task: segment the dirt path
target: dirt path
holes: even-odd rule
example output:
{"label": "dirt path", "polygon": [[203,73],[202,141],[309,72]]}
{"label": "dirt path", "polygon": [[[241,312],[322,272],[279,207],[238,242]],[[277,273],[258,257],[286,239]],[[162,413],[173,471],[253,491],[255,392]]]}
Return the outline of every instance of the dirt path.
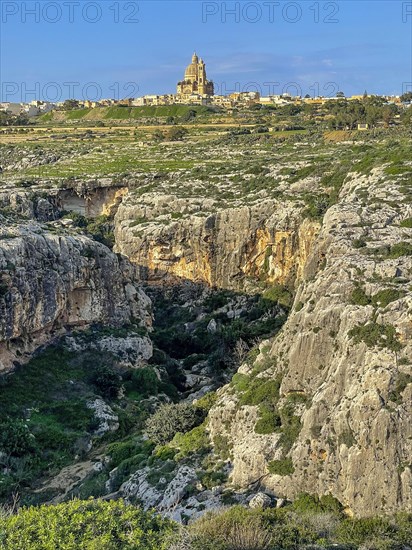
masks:
{"label": "dirt path", "polygon": [[65,467],[54,477],[43,483],[39,488],[34,491],[37,494],[48,491],[54,491],[58,490],[59,494],[46,503],[49,504],[56,504],[62,502],[70,491],[74,488],[90,474],[93,472],[93,467],[97,460],[103,457],[103,455],[95,455],[93,459],[75,463]]}

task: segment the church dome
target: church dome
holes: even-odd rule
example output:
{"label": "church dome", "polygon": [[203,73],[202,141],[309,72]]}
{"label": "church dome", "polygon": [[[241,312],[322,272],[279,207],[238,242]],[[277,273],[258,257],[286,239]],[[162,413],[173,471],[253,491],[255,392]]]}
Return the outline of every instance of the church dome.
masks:
{"label": "church dome", "polygon": [[194,53],[190,64],[185,69],[184,79],[177,84],[177,91],[178,95],[186,96],[191,94],[206,95],[214,95],[214,89],[213,82],[207,81],[206,66],[202,59],[198,57],[196,53]]}
{"label": "church dome", "polygon": [[198,57],[195,52],[192,57],[192,62],[191,64],[187,66],[185,73],[185,80],[190,79],[197,78],[198,74],[198,65],[199,61]]}

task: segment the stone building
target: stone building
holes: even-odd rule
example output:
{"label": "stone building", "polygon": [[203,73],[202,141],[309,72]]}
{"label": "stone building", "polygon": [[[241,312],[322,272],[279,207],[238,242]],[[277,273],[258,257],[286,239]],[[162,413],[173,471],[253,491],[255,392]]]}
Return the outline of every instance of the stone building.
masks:
{"label": "stone building", "polygon": [[191,94],[206,95],[210,96],[214,95],[214,86],[213,82],[207,80],[205,64],[203,60],[198,58],[195,52],[192,57],[192,62],[186,69],[183,81],[177,83],[177,94],[180,96],[190,96]]}

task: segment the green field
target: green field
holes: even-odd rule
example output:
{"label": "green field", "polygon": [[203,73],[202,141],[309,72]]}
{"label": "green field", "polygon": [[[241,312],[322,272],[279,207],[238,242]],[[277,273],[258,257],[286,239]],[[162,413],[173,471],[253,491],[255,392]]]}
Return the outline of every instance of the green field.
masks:
{"label": "green field", "polygon": [[126,107],[118,106],[112,107],[90,108],[74,109],[70,111],[54,111],[38,117],[38,122],[47,122],[57,120],[92,120],[132,120],[141,119],[149,117],[159,117],[163,118],[172,117],[181,117],[187,115],[190,111],[194,111],[197,116],[205,115],[211,112],[211,109],[205,106],[174,105],[168,106],[156,106]]}

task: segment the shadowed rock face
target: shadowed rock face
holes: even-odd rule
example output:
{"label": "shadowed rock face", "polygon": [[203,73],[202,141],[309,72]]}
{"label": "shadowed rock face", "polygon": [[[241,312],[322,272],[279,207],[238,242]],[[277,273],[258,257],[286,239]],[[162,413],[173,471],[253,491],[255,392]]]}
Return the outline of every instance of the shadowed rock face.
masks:
{"label": "shadowed rock face", "polygon": [[[312,244],[320,227],[317,223],[302,219],[302,208],[291,203],[281,204],[273,200],[265,200],[258,204],[220,210],[209,199],[187,200],[165,195],[146,195],[139,204],[134,204],[132,197],[126,196],[116,214],[116,250],[127,256],[131,261],[139,265],[141,277],[151,282],[179,277],[229,289],[246,289],[256,284],[256,280],[280,283],[293,283],[295,279],[300,277]],[[164,223],[158,220],[166,206],[179,219]]]}
{"label": "shadowed rock face", "polygon": [[59,235],[41,229],[39,225],[33,223],[18,226],[14,225],[1,227],[0,235],[0,370],[9,370],[15,361],[24,362],[38,346],[49,342],[68,328],[80,328],[97,322],[116,325],[129,323],[134,319],[140,320],[143,326],[151,324],[150,299],[135,285],[134,267],[126,260],[121,259],[104,246],[82,235],[70,234],[62,230]]}
{"label": "shadowed rock face", "polygon": [[[340,202],[327,212],[322,229],[305,265],[303,281],[298,288],[292,313],[281,332],[268,347],[262,348],[255,365],[266,363],[268,368],[258,376],[271,380],[278,376],[282,378],[278,411],[293,402],[294,413],[300,420],[300,430],[288,452],[282,448],[282,431],[263,435],[255,433],[255,424],[260,415],[258,406],[239,406],[239,395],[230,386],[220,390],[219,403],[210,411],[209,428],[212,439],[217,435],[226,437],[232,448],[233,465],[232,482],[244,487],[260,478],[262,485],[276,494],[292,497],[303,491],[320,494],[332,494],[355,513],[361,515],[412,509],[412,479],[410,458],[412,454],[412,387],[411,380],[412,344],[411,292],[412,256],[405,254],[397,255],[395,246],[401,242],[412,245],[411,230],[399,226],[400,220],[412,216],[412,208],[406,201],[403,213],[384,202],[386,196],[399,203],[405,199],[395,182],[382,181],[382,174],[377,170],[369,177],[352,177],[342,190]],[[291,458],[294,471],[283,475],[269,473],[269,462]],[[359,286],[370,299],[370,304],[360,305],[352,293]],[[392,300],[388,304],[382,291],[392,290]],[[358,195],[368,188],[368,200],[359,200]],[[250,368],[243,366],[239,372],[250,374]],[[360,239],[366,243],[361,248],[354,246]],[[359,327],[368,324],[366,332]]]}

